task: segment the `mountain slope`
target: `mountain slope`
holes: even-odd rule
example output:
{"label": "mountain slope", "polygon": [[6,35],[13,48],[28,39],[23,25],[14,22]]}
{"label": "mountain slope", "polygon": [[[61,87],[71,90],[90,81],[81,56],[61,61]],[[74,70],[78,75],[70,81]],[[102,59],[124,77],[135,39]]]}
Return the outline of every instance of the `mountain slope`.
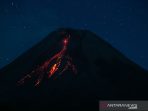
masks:
{"label": "mountain slope", "polygon": [[[8,106],[10,110],[47,110],[51,109],[54,110],[58,109],[71,110],[82,110],[87,109],[94,110],[98,110],[99,105],[99,100],[113,100],[148,99],[147,92],[148,76],[148,72],[143,69],[136,64],[131,61],[118,51],[109,44],[90,31],[85,30],[65,29],[59,29],[49,34],[46,38],[23,54],[19,57],[13,62],[0,70],[0,89],[1,87],[0,96],[1,100],[0,101],[1,105],[0,108],[8,108]],[[23,81],[23,84],[18,84],[20,80],[26,76],[26,74],[28,78]],[[63,41],[68,37],[68,43]],[[39,84],[35,85],[38,79],[40,80]]]}

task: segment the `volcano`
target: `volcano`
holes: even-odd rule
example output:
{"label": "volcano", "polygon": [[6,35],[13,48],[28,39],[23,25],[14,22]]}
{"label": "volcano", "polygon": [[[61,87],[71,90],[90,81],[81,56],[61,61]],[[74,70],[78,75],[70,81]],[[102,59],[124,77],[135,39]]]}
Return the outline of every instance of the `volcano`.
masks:
{"label": "volcano", "polygon": [[74,111],[80,111],[87,110],[98,111],[99,107],[99,100],[144,100],[148,99],[148,92],[147,88],[148,84],[148,72],[130,60],[117,50],[108,43],[95,34],[90,31],[86,30],[79,30],[66,28],[62,28],[55,31],[51,33],[44,39],[33,47],[20,56],[15,60],[11,63],[0,70],[0,110],[15,111],[53,111],[57,110]]}

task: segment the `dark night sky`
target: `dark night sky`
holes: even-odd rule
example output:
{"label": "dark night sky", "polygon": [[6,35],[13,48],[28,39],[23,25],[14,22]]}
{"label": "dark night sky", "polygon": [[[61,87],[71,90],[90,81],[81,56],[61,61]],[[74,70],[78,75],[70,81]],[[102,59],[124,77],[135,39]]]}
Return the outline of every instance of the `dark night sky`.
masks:
{"label": "dark night sky", "polygon": [[38,42],[42,39],[49,33],[57,28],[62,27],[68,27],[84,29],[88,29],[96,33],[104,39],[106,40],[123,53],[129,58],[139,64],[144,68],[148,69],[148,32],[148,0],[0,0],[0,68],[12,61],[21,54]]}

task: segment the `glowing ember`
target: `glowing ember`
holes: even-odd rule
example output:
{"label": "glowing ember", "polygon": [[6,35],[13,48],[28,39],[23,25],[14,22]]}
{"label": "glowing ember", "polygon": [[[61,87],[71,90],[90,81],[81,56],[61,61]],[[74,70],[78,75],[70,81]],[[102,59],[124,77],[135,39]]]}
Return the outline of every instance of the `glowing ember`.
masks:
{"label": "glowing ember", "polygon": [[64,43],[65,45],[69,42],[68,41],[67,39],[64,39]]}
{"label": "glowing ember", "polygon": [[[72,59],[67,55],[69,54],[66,54],[67,49],[70,37],[69,35],[68,37],[66,36],[63,40],[63,46],[60,52],[59,52],[49,59],[39,66],[37,67],[33,70],[32,71],[32,72],[28,74],[20,80],[18,82],[19,85],[24,84],[25,80],[31,79],[33,76],[37,76],[37,80],[35,82],[35,86],[38,86],[41,82],[45,75],[47,74],[48,78],[52,77],[55,73],[61,74],[65,71],[69,69],[70,69],[74,72],[72,73],[75,73],[76,75],[77,71],[74,64],[72,63]],[[66,59],[66,63],[63,65],[61,65],[63,61],[65,61]]]}

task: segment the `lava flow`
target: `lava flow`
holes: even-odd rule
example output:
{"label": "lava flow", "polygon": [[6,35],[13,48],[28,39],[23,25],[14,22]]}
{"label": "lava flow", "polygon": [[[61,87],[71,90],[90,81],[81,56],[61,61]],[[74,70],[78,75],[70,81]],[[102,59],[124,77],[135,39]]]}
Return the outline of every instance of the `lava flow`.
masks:
{"label": "lava flow", "polygon": [[25,81],[32,78],[34,76],[38,77],[37,78],[37,80],[35,80],[35,86],[38,86],[41,82],[43,78],[47,75],[48,78],[51,78],[54,74],[59,73],[57,74],[61,74],[67,70],[70,69],[76,74],[77,72],[75,65],[72,62],[72,58],[67,54],[66,53],[70,38],[70,34],[69,36],[67,36],[61,41],[63,42],[63,46],[60,52],[56,53],[54,56],[47,60],[43,63],[37,67],[25,76],[20,80],[18,82],[19,85],[24,84]]}

